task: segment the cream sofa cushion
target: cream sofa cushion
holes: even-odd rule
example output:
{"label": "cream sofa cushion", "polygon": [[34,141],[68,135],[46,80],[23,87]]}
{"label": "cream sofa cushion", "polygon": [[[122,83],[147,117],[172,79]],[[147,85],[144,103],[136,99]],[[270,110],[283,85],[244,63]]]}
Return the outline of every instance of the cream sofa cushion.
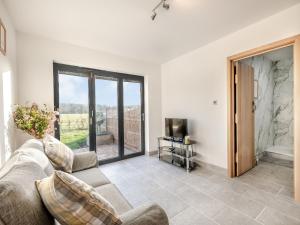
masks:
{"label": "cream sofa cushion", "polygon": [[117,225],[122,223],[118,218],[112,205],[103,198],[90,186],[73,176],[62,171],[55,171],[53,175],[40,181],[36,181],[37,188],[46,207],[53,216],[63,225],[84,225],[88,224],[93,225]]}
{"label": "cream sofa cushion", "polygon": [[72,171],[73,162],[74,158],[74,154],[72,150],[67,146],[52,136],[51,135],[47,135],[44,140],[45,149],[45,153],[55,168],[55,169],[65,171],[63,172],[71,173]]}

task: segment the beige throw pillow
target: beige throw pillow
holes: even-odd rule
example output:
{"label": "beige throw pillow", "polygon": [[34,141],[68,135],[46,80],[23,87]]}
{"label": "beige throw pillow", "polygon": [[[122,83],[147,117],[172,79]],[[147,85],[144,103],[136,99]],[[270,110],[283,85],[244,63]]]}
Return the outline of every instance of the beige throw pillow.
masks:
{"label": "beige throw pillow", "polygon": [[93,225],[118,225],[123,223],[118,218],[111,204],[99,195],[93,188],[82,181],[69,174],[59,171],[55,171],[53,175],[36,182],[36,186],[47,209],[62,225],[84,225],[88,224]]}
{"label": "beige throw pillow", "polygon": [[72,167],[74,158],[74,154],[72,150],[67,146],[52,136],[48,135],[44,138],[45,153],[55,168],[55,169],[70,173],[72,172]]}

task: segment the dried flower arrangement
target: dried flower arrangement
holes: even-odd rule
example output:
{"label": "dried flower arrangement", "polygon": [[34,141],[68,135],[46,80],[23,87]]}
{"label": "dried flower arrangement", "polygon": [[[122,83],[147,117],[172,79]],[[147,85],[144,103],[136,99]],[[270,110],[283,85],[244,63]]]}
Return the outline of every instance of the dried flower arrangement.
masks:
{"label": "dried flower arrangement", "polygon": [[51,132],[55,118],[55,112],[48,109],[46,105],[43,105],[43,107],[40,107],[36,104],[34,103],[29,106],[16,105],[15,111],[13,113],[13,118],[17,128],[38,139],[40,139],[44,138],[47,133]]}

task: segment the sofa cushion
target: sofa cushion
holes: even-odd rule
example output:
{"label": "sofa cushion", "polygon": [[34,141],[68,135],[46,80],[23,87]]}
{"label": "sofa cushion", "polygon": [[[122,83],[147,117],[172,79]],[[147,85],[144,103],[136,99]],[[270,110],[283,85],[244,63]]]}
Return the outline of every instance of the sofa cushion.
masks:
{"label": "sofa cushion", "polygon": [[95,189],[73,176],[61,171],[55,171],[54,174],[49,177],[43,179],[35,182],[44,203],[53,216],[63,225],[84,225],[88,224],[93,225],[117,225],[121,224],[113,207],[108,201],[95,191]]}
{"label": "sofa cushion", "polygon": [[109,184],[110,182],[106,177],[100,170],[99,168],[91,168],[91,169],[80,171],[72,173],[72,175],[85,182],[93,187],[97,187],[105,184]]}
{"label": "sofa cushion", "polygon": [[8,161],[7,160],[1,168],[0,171],[0,179],[9,173],[16,165],[23,164],[25,162],[32,162],[32,159],[29,157],[22,157],[22,155],[20,154],[16,154],[14,153]]}
{"label": "sofa cushion", "polygon": [[73,166],[72,167],[72,172],[75,172],[91,168],[96,167],[97,167],[98,162],[96,153],[93,151],[89,151],[87,152],[81,152],[74,154]]}
{"label": "sofa cushion", "polygon": [[51,135],[47,135],[44,140],[45,150],[45,152],[47,156],[55,168],[55,169],[70,173],[72,172],[72,167],[74,158],[74,154],[72,150],[67,146],[52,136]]}
{"label": "sofa cushion", "polygon": [[54,168],[47,157],[44,152],[36,148],[28,147],[22,147],[15,151],[14,155],[15,154],[20,154],[21,161],[22,160],[26,159],[24,158],[26,157],[30,158],[40,165],[40,166],[46,174],[47,175],[49,176],[50,175],[54,172]]}
{"label": "sofa cushion", "polygon": [[119,215],[124,213],[132,209],[132,206],[130,204],[123,196],[114,184],[108,184],[100,186],[94,189],[109,202],[112,204],[116,211]]}
{"label": "sofa cushion", "polygon": [[168,218],[166,213],[159,205],[155,204],[148,203],[148,204],[143,205],[133,209],[127,212],[120,216],[120,218],[122,221],[122,225],[169,225],[169,223]]}
{"label": "sofa cushion", "polygon": [[41,151],[44,152],[44,145],[42,141],[40,140],[34,139],[30,139],[26,141],[19,149],[26,148],[33,148]]}
{"label": "sofa cushion", "polygon": [[54,218],[49,214],[47,210],[44,206],[37,190],[34,184],[35,180],[42,179],[46,177],[46,175],[38,164],[32,160],[30,161],[25,161],[22,163],[18,163],[14,164],[11,168],[0,180],[0,219],[4,224],[9,225],[16,225],[20,224],[27,225],[54,225]]}

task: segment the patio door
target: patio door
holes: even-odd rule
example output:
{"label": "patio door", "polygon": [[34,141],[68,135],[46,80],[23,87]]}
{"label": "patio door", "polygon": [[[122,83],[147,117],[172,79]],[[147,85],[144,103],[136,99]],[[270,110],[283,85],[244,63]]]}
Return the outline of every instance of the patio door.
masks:
{"label": "patio door", "polygon": [[118,89],[119,85],[119,79],[111,77],[95,76],[95,85],[94,83],[95,91],[95,113],[94,120],[95,128],[96,150],[99,161],[111,161],[115,160],[120,159],[121,154],[120,129],[120,120],[119,93]]}
{"label": "patio door", "polygon": [[111,72],[58,64],[54,63],[54,96],[55,108],[59,113],[59,122],[56,123],[55,130],[56,137],[75,151],[96,151],[100,163],[107,163],[145,154],[144,127],[144,77]]}
{"label": "patio door", "polygon": [[137,80],[123,79],[123,103],[124,125],[123,129],[124,133],[124,155],[127,156],[134,155],[142,152],[143,150],[142,142],[144,134],[143,135],[144,125],[144,113],[143,100],[142,102],[143,96],[143,84],[141,81]]}

